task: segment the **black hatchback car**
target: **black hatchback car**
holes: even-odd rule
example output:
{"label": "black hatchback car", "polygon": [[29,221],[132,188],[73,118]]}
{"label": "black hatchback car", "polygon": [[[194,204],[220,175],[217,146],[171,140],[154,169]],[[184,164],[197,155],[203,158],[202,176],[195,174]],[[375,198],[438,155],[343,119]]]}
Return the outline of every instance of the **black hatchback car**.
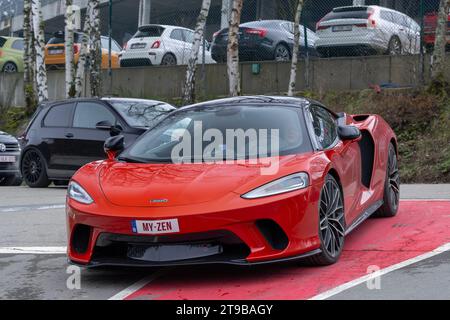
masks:
{"label": "black hatchback car", "polygon": [[85,164],[105,158],[103,147],[105,141],[108,137],[120,134],[125,136],[125,144],[130,144],[150,127],[154,125],[165,115],[176,108],[164,102],[152,100],[114,98],[104,98],[102,99],[74,99],[44,104],[39,107],[23,135],[19,139],[22,149],[20,161],[20,169],[25,183],[31,187],[48,187],[52,181],[56,185],[65,185],[74,173]]}
{"label": "black hatchback car", "polygon": [[[242,61],[262,61],[266,60],[287,61],[292,58],[293,47],[294,43],[294,25],[292,21],[278,20],[263,20],[244,23],[239,26],[239,59]],[[217,62],[226,62],[227,56],[228,32],[228,28],[224,28],[214,34],[211,51],[212,58]],[[307,29],[306,38],[307,48],[305,45],[305,38],[304,27],[300,25],[300,45],[299,56],[305,56],[308,48],[308,54],[312,56],[318,56],[315,48],[315,44],[317,37],[313,31]]]}

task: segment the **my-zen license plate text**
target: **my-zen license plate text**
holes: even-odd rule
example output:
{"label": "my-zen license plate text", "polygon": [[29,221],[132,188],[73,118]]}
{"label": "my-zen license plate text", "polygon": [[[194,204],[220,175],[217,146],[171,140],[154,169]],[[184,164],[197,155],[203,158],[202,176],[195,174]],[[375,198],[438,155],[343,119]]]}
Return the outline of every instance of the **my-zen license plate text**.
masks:
{"label": "my-zen license plate text", "polygon": [[16,161],[16,157],[14,156],[0,156],[0,162],[5,163],[14,163]]}
{"label": "my-zen license plate text", "polygon": [[132,220],[132,232],[140,234],[153,234],[151,235],[179,232],[179,225],[177,219],[169,219],[165,220]]}

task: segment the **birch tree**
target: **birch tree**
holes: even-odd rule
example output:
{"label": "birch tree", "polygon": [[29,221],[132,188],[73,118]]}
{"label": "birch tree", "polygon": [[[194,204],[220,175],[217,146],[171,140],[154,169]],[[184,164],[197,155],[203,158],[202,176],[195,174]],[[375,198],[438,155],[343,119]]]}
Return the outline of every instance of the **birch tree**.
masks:
{"label": "birch tree", "polygon": [[91,23],[90,19],[92,15],[91,13],[93,6],[90,0],[87,5],[86,14],[83,30],[83,35],[81,39],[80,50],[78,61],[76,69],[75,86],[75,97],[82,97],[83,89],[85,81],[85,73],[89,52],[89,42],[91,30]]}
{"label": "birch tree", "polygon": [[435,41],[432,59],[432,73],[431,77],[433,82],[439,82],[443,81],[444,70],[445,66],[445,59],[446,55],[445,53],[447,41],[446,39],[449,8],[450,6],[450,0],[441,0],[440,2],[436,32]]}
{"label": "birch tree", "polygon": [[36,106],[35,86],[34,83],[35,75],[34,71],[35,69],[35,65],[33,57],[34,35],[32,28],[31,0],[24,0],[24,9],[23,13],[24,17],[23,33],[24,41],[24,94],[26,106],[26,113],[29,115],[33,114]]}
{"label": "birch tree", "polygon": [[191,103],[195,100],[195,78],[198,59],[200,47],[202,43],[204,36],[204,32],[206,21],[207,20],[211,3],[211,0],[203,0],[200,13],[197,20],[192,48],[189,59],[186,73],[186,77],[184,86],[183,99],[183,105]]}
{"label": "birch tree", "polygon": [[31,9],[33,25],[33,29],[35,41],[34,42],[34,46],[36,54],[36,72],[35,76],[36,80],[36,87],[38,95],[38,103],[48,100],[47,76],[45,62],[45,54],[44,52],[45,42],[44,25],[41,8],[41,0],[31,0]]}
{"label": "birch tree", "polygon": [[229,96],[237,96],[241,94],[240,74],[239,69],[239,45],[238,40],[239,26],[240,22],[243,3],[243,0],[233,0],[228,35],[227,58],[227,67],[229,82]]}
{"label": "birch tree", "polygon": [[294,20],[294,42],[292,56],[289,85],[288,90],[288,96],[293,96],[296,86],[296,82],[297,70],[298,60],[300,41],[300,19],[303,6],[304,0],[298,0],[298,2]]}
{"label": "birch tree", "polygon": [[66,0],[65,3],[66,7],[65,18],[65,78],[66,98],[74,97],[74,48],[73,50],[74,42],[74,16],[75,14],[73,4],[73,0]]}
{"label": "birch tree", "polygon": [[102,59],[101,44],[100,25],[100,21],[99,10],[100,0],[91,0],[92,5],[90,13],[90,22],[91,26],[90,35],[90,51],[89,60],[90,66],[89,70],[91,95],[95,97],[101,96],[101,65]]}

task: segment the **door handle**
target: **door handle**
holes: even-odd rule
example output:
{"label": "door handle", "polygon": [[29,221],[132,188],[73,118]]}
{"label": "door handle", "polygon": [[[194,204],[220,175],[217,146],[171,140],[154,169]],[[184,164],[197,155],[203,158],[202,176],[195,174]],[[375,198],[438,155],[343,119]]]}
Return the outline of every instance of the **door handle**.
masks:
{"label": "door handle", "polygon": [[67,138],[73,138],[74,137],[73,133],[66,133],[65,136]]}

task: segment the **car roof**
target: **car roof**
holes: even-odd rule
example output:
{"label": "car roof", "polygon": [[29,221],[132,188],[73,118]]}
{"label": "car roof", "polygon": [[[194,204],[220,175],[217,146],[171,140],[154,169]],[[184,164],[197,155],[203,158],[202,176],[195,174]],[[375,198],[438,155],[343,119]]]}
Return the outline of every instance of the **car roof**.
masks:
{"label": "car roof", "polygon": [[60,104],[74,102],[78,102],[107,101],[105,102],[113,101],[122,100],[120,101],[141,102],[163,103],[170,106],[172,105],[163,101],[147,99],[128,98],[114,97],[108,97],[98,98],[94,97],[90,98],[86,98],[82,97],[84,98],[75,98],[59,100],[48,102],[50,101],[44,102],[41,104],[41,108],[48,108],[48,107]]}
{"label": "car roof", "polygon": [[161,27],[165,29],[175,29],[175,28],[179,29],[183,29],[191,31],[193,31],[194,30],[184,27],[172,25],[154,24],[148,24],[146,25],[142,25],[137,28],[139,29],[149,27]]}

